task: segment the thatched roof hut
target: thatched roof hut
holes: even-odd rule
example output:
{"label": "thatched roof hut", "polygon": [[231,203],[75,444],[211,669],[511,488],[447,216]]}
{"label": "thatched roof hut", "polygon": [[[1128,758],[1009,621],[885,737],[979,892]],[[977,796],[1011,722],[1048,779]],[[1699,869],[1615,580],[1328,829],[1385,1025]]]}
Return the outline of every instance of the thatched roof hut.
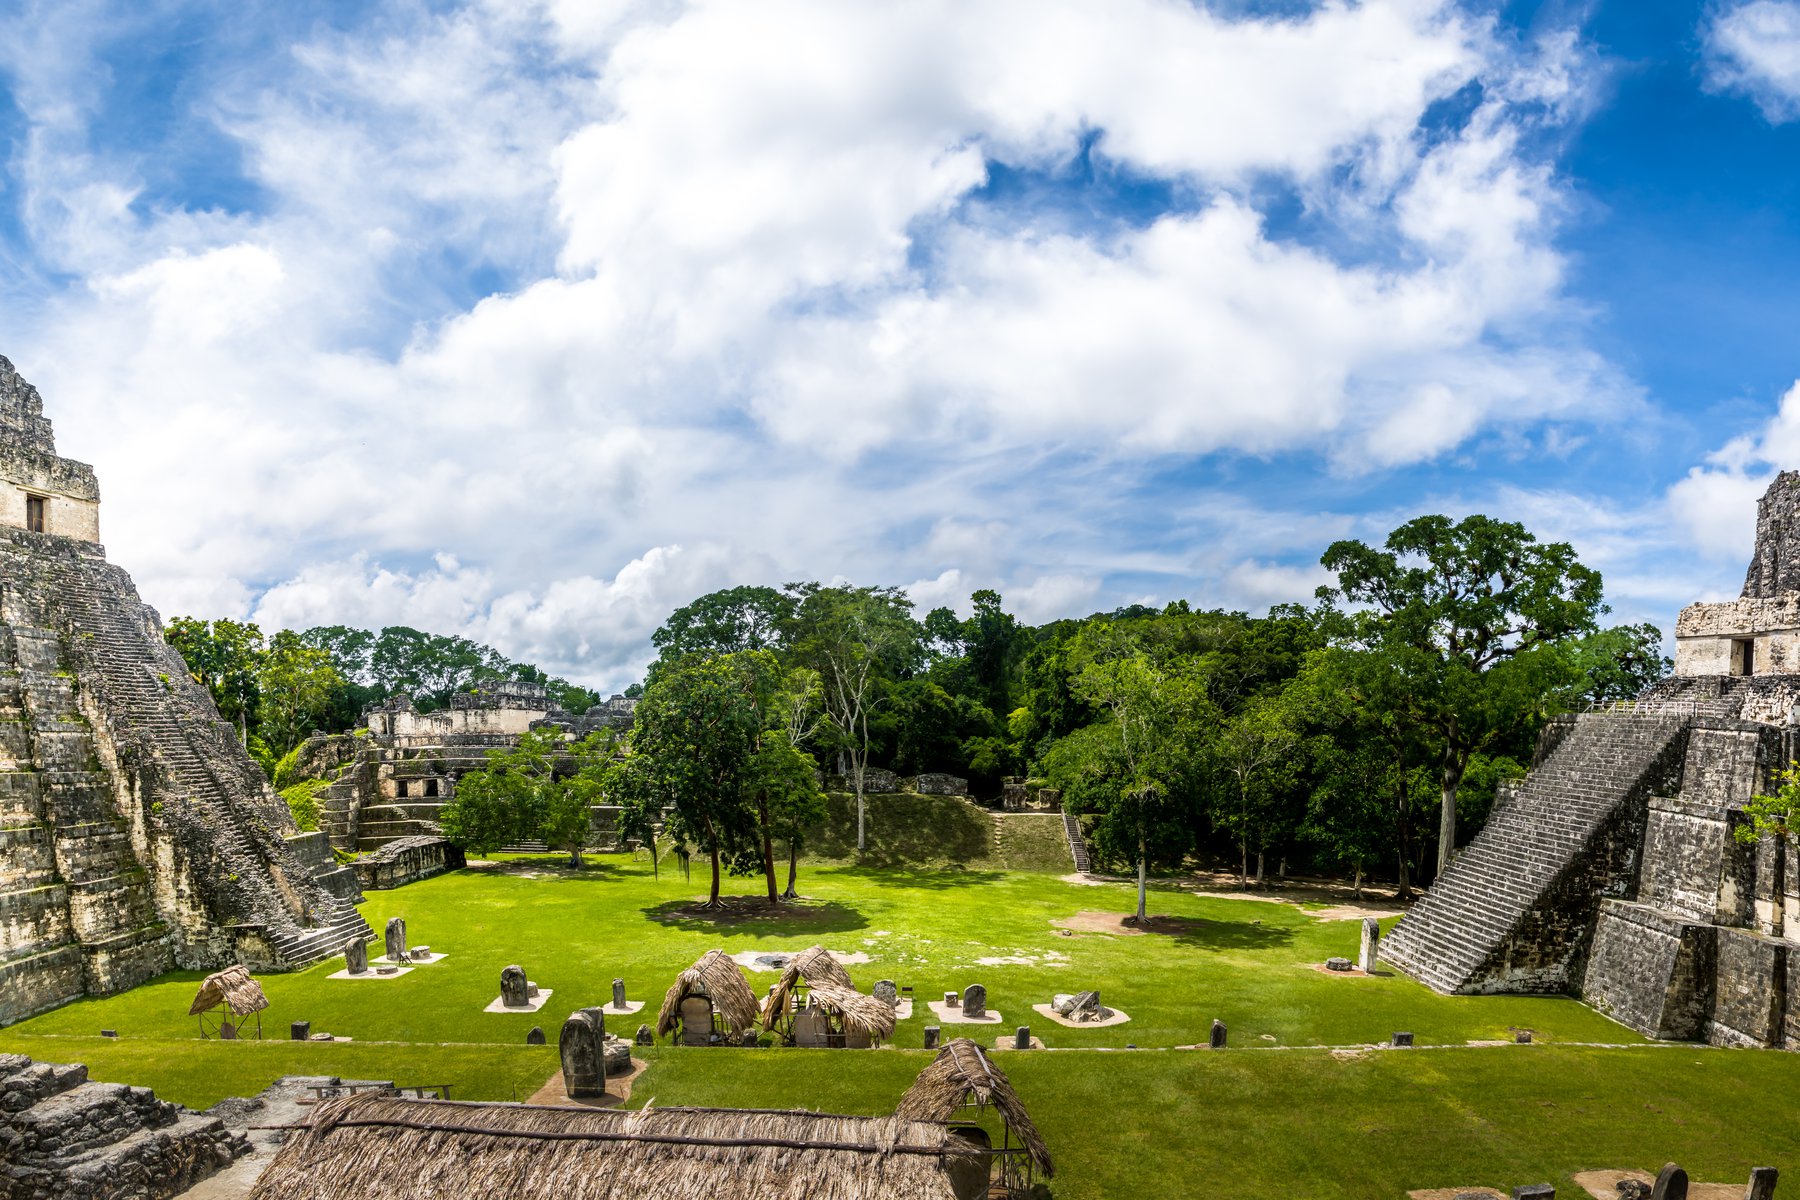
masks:
{"label": "thatched roof hut", "polygon": [[994,1107],[999,1112],[1010,1135],[1019,1138],[1034,1165],[1047,1178],[1053,1176],[1053,1165],[1045,1143],[1004,1072],[976,1042],[966,1038],[955,1038],[944,1045],[903,1096],[895,1113],[904,1119],[949,1122],[966,1107]]}
{"label": "thatched roof hut", "polygon": [[710,1000],[714,1012],[730,1035],[739,1036],[755,1028],[758,1012],[756,999],[737,964],[721,950],[713,948],[682,973],[668,990],[659,1013],[656,1030],[659,1035],[666,1035],[679,1028],[681,1002],[691,996],[703,996]]}
{"label": "thatched roof hut", "polygon": [[234,965],[204,978],[190,1009],[189,1016],[196,1016],[224,1005],[234,1015],[243,1016],[255,1013],[267,1008],[269,1003],[261,986],[243,965]]}
{"label": "thatched roof hut", "polygon": [[764,1029],[773,1029],[777,1023],[788,1015],[793,991],[802,984],[809,988],[821,985],[834,985],[854,992],[854,986],[845,968],[823,946],[815,945],[788,960],[776,985],[764,1003],[762,1021]]}
{"label": "thatched roof hut", "polygon": [[884,1001],[835,984],[816,984],[809,989],[809,1004],[823,1010],[840,1032],[860,1034],[871,1042],[877,1043],[891,1037],[896,1026],[896,1010]]}
{"label": "thatched roof hut", "polygon": [[433,1101],[366,1093],[321,1105],[308,1126],[292,1133],[251,1192],[251,1200],[314,1200],[326,1179],[334,1200],[368,1200],[486,1193],[512,1200],[792,1200],[947,1200],[985,1194],[989,1165],[978,1149],[941,1123],[795,1112],[675,1108],[642,1111]]}

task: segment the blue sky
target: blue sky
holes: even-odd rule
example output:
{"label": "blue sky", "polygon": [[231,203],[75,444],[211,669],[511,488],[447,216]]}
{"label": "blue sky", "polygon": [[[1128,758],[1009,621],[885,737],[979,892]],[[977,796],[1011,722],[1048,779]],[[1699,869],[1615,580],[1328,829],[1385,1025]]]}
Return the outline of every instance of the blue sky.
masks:
{"label": "blue sky", "polygon": [[1374,539],[1421,511],[1488,512],[1572,542],[1604,575],[1618,617],[1670,626],[1680,604],[1737,590],[1758,493],[1776,468],[1800,466],[1800,367],[1791,333],[1800,252],[1800,0],[1530,4],[974,0],[905,6],[832,0],[254,4],[86,1],[0,9],[0,349],[44,392],[65,452],[100,469],[108,549],[163,612],[255,618],[267,625],[406,623],[472,635],[575,678],[620,687],[642,670],[650,633],[672,607],[720,585],[814,577],[905,584],[925,608],[993,586],[1028,620],[1176,598],[1253,610],[1311,594],[1322,547],[1343,535]]}

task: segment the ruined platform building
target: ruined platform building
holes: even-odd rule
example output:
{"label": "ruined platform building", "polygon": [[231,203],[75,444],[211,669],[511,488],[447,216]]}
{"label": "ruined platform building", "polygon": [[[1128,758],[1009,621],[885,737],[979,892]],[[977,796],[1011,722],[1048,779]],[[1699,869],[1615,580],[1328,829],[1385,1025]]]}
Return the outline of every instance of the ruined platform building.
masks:
{"label": "ruined platform building", "polygon": [[296,968],[339,951],[350,936],[370,932],[349,899],[356,896],[355,874],[335,867],[323,834],[305,835],[163,636],[157,613],[141,602],[127,573],[107,563],[99,538],[99,490],[91,467],[58,456],[38,392],[0,357],[0,1025],[80,996],[122,990],[177,966],[208,970],[234,961],[262,969]]}
{"label": "ruined platform building", "polygon": [[1442,992],[1570,992],[1647,1036],[1731,1045],[1800,1047],[1800,896],[1793,850],[1774,840],[1746,846],[1733,836],[1750,798],[1771,788],[1771,774],[1800,751],[1795,703],[1800,697],[1800,472],[1780,474],[1760,503],[1756,552],[1740,599],[1729,603],[1691,605],[1678,617],[1675,673],[1630,703],[1552,721],[1542,733],[1531,772],[1382,945],[1382,957]]}

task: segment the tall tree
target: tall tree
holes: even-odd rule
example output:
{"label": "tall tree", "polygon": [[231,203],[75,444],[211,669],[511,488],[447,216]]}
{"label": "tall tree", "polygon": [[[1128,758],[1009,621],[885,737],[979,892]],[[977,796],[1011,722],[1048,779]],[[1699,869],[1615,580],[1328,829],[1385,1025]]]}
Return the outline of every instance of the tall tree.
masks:
{"label": "tall tree", "polygon": [[251,720],[259,702],[258,667],[264,652],[264,637],[257,625],[222,619],[210,621],[179,616],[169,623],[166,640],[180,652],[194,680],[208,690],[224,719],[238,726],[241,742],[248,746]]}
{"label": "tall tree", "polygon": [[1249,882],[1249,852],[1254,844],[1257,856],[1256,881],[1263,882],[1263,861],[1281,789],[1293,781],[1301,739],[1291,707],[1293,700],[1277,694],[1252,699],[1222,721],[1213,742],[1213,754],[1230,783],[1233,800],[1222,808],[1222,823],[1234,835],[1240,849],[1240,882]]}
{"label": "tall tree", "polygon": [[690,655],[717,656],[755,650],[780,650],[785,644],[787,627],[792,620],[798,603],[795,597],[772,587],[743,585],[709,593],[674,611],[651,636],[660,656],[651,676]]}
{"label": "tall tree", "polygon": [[1096,847],[1134,860],[1137,870],[1137,923],[1146,918],[1147,871],[1151,861],[1176,861],[1192,842],[1193,746],[1203,741],[1214,714],[1201,680],[1191,673],[1160,666],[1126,640],[1102,637],[1111,643],[1111,652],[1088,662],[1074,683],[1077,690],[1109,717],[1061,740],[1046,754],[1046,770],[1064,791],[1065,803],[1099,812]]}
{"label": "tall tree", "polygon": [[666,671],[647,688],[636,712],[630,739],[632,754],[625,769],[614,776],[622,801],[641,813],[652,808],[672,808],[667,831],[681,844],[694,843],[708,853],[713,871],[707,907],[719,907],[722,857],[739,852],[755,832],[755,821],[746,802],[744,785],[758,728],[758,712],[738,664],[727,658],[703,659],[690,656]]}
{"label": "tall tree", "polygon": [[798,600],[792,654],[820,676],[824,711],[854,790],[857,810],[857,847],[866,849],[866,810],[864,780],[870,752],[870,715],[880,698],[880,685],[886,680],[904,677],[917,666],[921,652],[921,629],[911,616],[911,601],[900,589],[883,587],[826,586],[815,584],[790,585],[789,592]]}
{"label": "tall tree", "polygon": [[275,758],[283,756],[326,723],[334,695],[344,684],[327,653],[305,643],[296,633],[284,629],[271,638],[257,665],[258,719],[259,733]]}
{"label": "tall tree", "polygon": [[1541,543],[1521,525],[1474,514],[1457,523],[1437,515],[1416,518],[1392,532],[1380,550],[1353,539],[1332,544],[1320,561],[1338,576],[1338,587],[1318,589],[1322,602],[1350,607],[1351,643],[1412,678],[1416,720],[1431,730],[1438,745],[1441,799],[1438,870],[1445,868],[1455,845],[1457,792],[1470,757],[1540,706],[1544,695],[1568,677],[1568,657],[1536,651],[1593,631],[1603,607],[1600,574],[1582,565],[1568,543]]}

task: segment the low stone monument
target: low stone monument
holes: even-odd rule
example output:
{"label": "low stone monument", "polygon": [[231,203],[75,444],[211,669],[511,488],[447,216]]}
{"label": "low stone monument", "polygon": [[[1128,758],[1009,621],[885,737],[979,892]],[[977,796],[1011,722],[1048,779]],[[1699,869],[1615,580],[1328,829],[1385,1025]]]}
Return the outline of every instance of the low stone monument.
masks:
{"label": "low stone monument", "polygon": [[898,1008],[899,998],[898,991],[894,981],[884,979],[876,981],[871,992],[874,998],[882,1001],[892,1007]]}
{"label": "low stone monument", "polygon": [[1328,970],[1335,972],[1346,972],[1351,970],[1354,964],[1347,958],[1335,956],[1327,959],[1325,965]]}
{"label": "low stone monument", "polygon": [[500,982],[500,988],[502,1004],[508,1008],[531,1008],[531,989],[525,973],[521,966],[513,963],[502,970]]}
{"label": "low stone monument", "polygon": [[640,1024],[636,1032],[634,1040],[638,1046],[653,1046],[653,1032],[649,1024]]}
{"label": "low stone monument", "polygon": [[923,1049],[934,1049],[938,1047],[941,1034],[941,1027],[934,1025],[926,1025],[923,1030]]}
{"label": "low stone monument", "polygon": [[1227,1043],[1227,1028],[1224,1022],[1215,1018],[1212,1022],[1209,1038],[1209,1049],[1216,1049],[1225,1048]]}
{"label": "low stone monument", "polygon": [[1362,923],[1361,941],[1358,964],[1362,971],[1371,974],[1375,972],[1381,935],[1379,921],[1374,918],[1365,918]]}
{"label": "low stone monument", "polygon": [[959,1007],[961,1000],[960,993],[953,991],[945,991],[943,1003],[946,1007],[953,1008]]}
{"label": "low stone monument", "polygon": [[1687,1173],[1675,1163],[1667,1163],[1660,1172],[1652,1188],[1651,1200],[1687,1200],[1689,1189],[1689,1179]]}
{"label": "low stone monument", "polygon": [[622,1009],[626,1007],[626,991],[624,982],[622,978],[615,978],[612,982],[612,1006],[617,1009]]}
{"label": "low stone monument", "polygon": [[307,1041],[310,1037],[310,1020],[301,1020],[291,1022],[290,1029],[290,1039],[294,1041]]}
{"label": "low stone monument", "polygon": [[961,998],[961,1006],[965,1017],[972,1019],[985,1017],[987,1013],[987,994],[984,986],[980,984],[971,984],[965,988]]}
{"label": "low stone monument", "polygon": [[1531,1044],[1534,1036],[1530,1030],[1520,1030],[1515,1035],[1515,1044]]}
{"label": "low stone monument", "polygon": [[384,943],[385,953],[390,963],[397,964],[409,961],[407,953],[407,932],[405,918],[393,917],[386,922],[384,933]]}
{"label": "low stone monument", "polygon": [[1024,1050],[1031,1048],[1031,1035],[1029,1026],[1020,1025],[1016,1029],[1014,1039],[1014,1049]]}
{"label": "low stone monument", "polygon": [[541,1026],[534,1026],[527,1034],[525,1039],[526,1045],[543,1045],[547,1044],[545,1034]]}
{"label": "low stone monument", "polygon": [[1639,1180],[1626,1178],[1618,1181],[1615,1185],[1620,1200],[1649,1200],[1651,1193],[1651,1184]]}
{"label": "low stone monument", "polygon": [[1084,1023],[1105,1021],[1113,1016],[1113,1012],[1100,1003],[1100,993],[1096,990],[1087,990],[1070,995],[1060,997],[1052,1004],[1052,1010],[1058,1015],[1070,1020]]}
{"label": "low stone monument", "polygon": [[565,1022],[560,1033],[559,1046],[565,1092],[571,1098],[597,1097],[605,1094],[606,1075],[604,1014],[601,1009],[591,1007],[575,1011]]}
{"label": "low stone monument", "polygon": [[1757,1167],[1752,1169],[1744,1200],[1773,1200],[1778,1176],[1777,1167]]}
{"label": "low stone monument", "polygon": [[1512,1200],[1555,1200],[1556,1192],[1555,1187],[1548,1183],[1522,1185],[1514,1189],[1511,1194]]}
{"label": "low stone monument", "polygon": [[359,937],[354,937],[346,943],[344,952],[348,972],[353,975],[367,974],[369,968],[366,943]]}
{"label": "low stone monument", "polygon": [[1414,1043],[1414,1034],[1409,1031],[1397,1031],[1392,1034],[1391,1046],[1404,1048],[1412,1047]]}

